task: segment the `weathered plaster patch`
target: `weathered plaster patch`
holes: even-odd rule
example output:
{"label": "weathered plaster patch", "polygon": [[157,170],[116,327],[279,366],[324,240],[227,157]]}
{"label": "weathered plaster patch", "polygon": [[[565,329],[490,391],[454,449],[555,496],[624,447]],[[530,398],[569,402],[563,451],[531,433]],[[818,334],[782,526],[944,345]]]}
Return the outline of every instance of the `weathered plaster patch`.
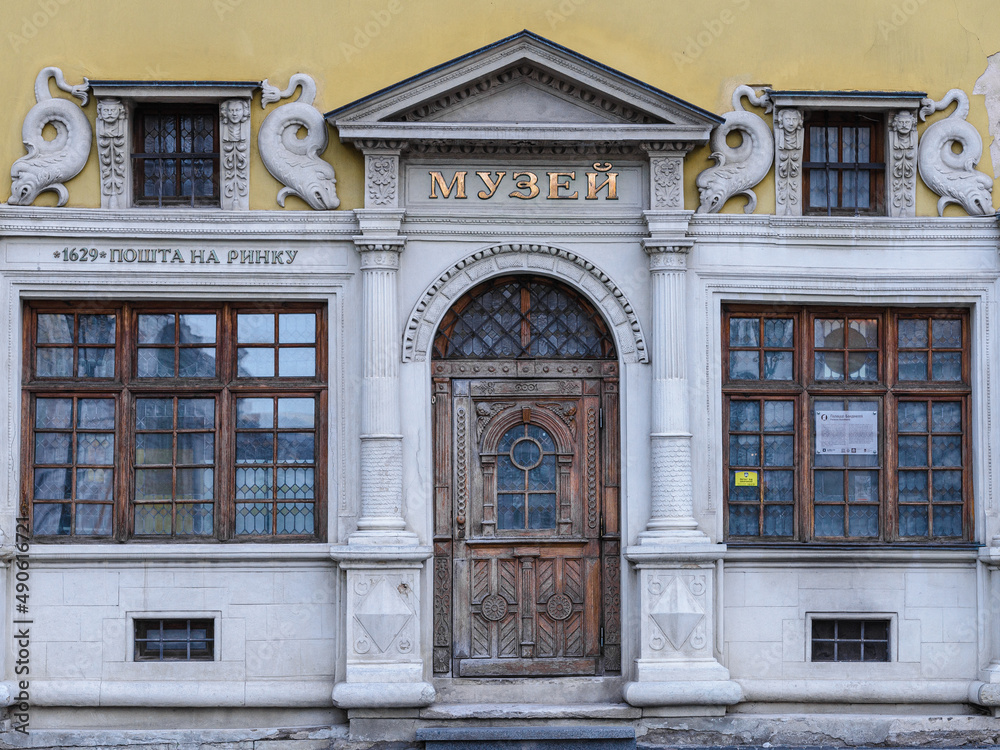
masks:
{"label": "weathered plaster patch", "polygon": [[990,151],[993,164],[994,178],[1000,178],[1000,51],[987,58],[987,66],[985,71],[976,82],[973,89],[973,94],[984,95],[989,124],[989,131],[993,138],[990,147]]}

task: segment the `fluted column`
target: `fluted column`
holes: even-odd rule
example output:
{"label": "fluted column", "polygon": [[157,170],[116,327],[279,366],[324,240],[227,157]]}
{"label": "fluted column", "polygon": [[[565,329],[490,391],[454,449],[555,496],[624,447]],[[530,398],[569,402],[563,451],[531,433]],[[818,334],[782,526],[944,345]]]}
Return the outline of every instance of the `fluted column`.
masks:
{"label": "fluted column", "polygon": [[359,531],[381,538],[384,532],[396,532],[405,529],[403,517],[402,446],[399,392],[399,365],[397,325],[397,278],[400,254],[404,246],[401,240],[374,242],[358,240],[362,273],[362,357],[360,462],[361,474],[361,512],[358,524]]}
{"label": "fluted column", "polygon": [[698,529],[693,514],[692,470],[686,347],[686,263],[691,241],[664,241],[649,239],[642,244],[648,256],[651,281],[652,315],[651,355],[653,366],[651,436],[651,516],[640,538],[642,544],[685,539],[701,541],[706,538]]}

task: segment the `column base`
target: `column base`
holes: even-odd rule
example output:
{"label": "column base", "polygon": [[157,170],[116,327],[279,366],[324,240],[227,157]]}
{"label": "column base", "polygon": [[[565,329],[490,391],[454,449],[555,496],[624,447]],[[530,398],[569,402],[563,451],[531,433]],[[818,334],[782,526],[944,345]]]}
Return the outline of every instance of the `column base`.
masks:
{"label": "column base", "polygon": [[349,535],[347,541],[350,548],[359,546],[377,548],[386,547],[415,547],[419,545],[419,539],[417,535],[402,528],[376,527],[378,528],[360,528]]}
{"label": "column base", "polygon": [[335,686],[332,695],[334,705],[343,709],[376,708],[417,708],[431,705],[435,698],[435,691],[432,685],[426,682],[408,682],[404,683],[386,682],[342,682]]}
{"label": "column base", "polygon": [[737,683],[730,681],[683,681],[644,682],[630,682],[626,684],[623,693],[624,700],[631,705],[644,708],[655,707],[671,707],[679,710],[664,715],[690,716],[701,715],[718,715],[725,712],[725,707],[739,703],[742,698],[742,690]]}

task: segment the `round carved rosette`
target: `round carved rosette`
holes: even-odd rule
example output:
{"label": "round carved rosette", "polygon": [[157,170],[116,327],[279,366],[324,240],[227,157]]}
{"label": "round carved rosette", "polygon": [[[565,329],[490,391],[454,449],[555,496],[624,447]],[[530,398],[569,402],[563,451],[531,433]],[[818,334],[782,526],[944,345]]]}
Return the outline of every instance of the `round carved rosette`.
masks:
{"label": "round carved rosette", "polygon": [[483,599],[481,606],[481,613],[487,620],[494,621],[498,621],[506,615],[508,609],[506,600],[502,597],[496,594],[491,594]]}
{"label": "round carved rosette", "polygon": [[572,614],[573,606],[571,599],[566,594],[558,593],[550,597],[546,604],[546,612],[551,619],[558,621],[565,620]]}

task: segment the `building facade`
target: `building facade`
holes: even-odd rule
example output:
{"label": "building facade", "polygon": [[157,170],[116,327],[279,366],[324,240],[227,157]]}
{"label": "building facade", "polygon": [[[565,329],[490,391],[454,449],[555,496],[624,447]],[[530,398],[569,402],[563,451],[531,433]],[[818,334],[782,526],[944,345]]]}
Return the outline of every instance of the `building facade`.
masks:
{"label": "building facade", "polygon": [[[7,202],[0,207],[0,300],[8,322],[0,374],[9,400],[0,429],[8,469],[0,506],[4,585],[3,742],[20,748],[165,741],[308,748],[377,740],[429,741],[436,730],[495,728],[517,735],[544,725],[635,734],[646,742],[904,743],[940,739],[990,743],[1000,736],[1000,550],[996,486],[999,232],[993,193],[1000,115],[1000,25],[984,3],[968,3],[956,21],[926,3],[872,3],[798,19],[804,33],[772,49],[756,31],[804,12],[793,3],[734,1],[703,10],[631,9],[620,19],[599,2],[514,7],[517,22],[483,10],[481,38],[458,33],[471,9],[427,11],[398,2],[346,11],[341,29],[307,25],[327,12],[309,3],[290,12],[295,28],[274,28],[267,6],[221,0],[181,22],[122,10],[126,29],[165,24],[158,39],[118,48],[64,37],[82,7],[25,3],[7,38],[18,59],[3,75],[10,122],[0,140],[12,172]],[[448,41],[429,51],[412,40],[435,27]]]}

